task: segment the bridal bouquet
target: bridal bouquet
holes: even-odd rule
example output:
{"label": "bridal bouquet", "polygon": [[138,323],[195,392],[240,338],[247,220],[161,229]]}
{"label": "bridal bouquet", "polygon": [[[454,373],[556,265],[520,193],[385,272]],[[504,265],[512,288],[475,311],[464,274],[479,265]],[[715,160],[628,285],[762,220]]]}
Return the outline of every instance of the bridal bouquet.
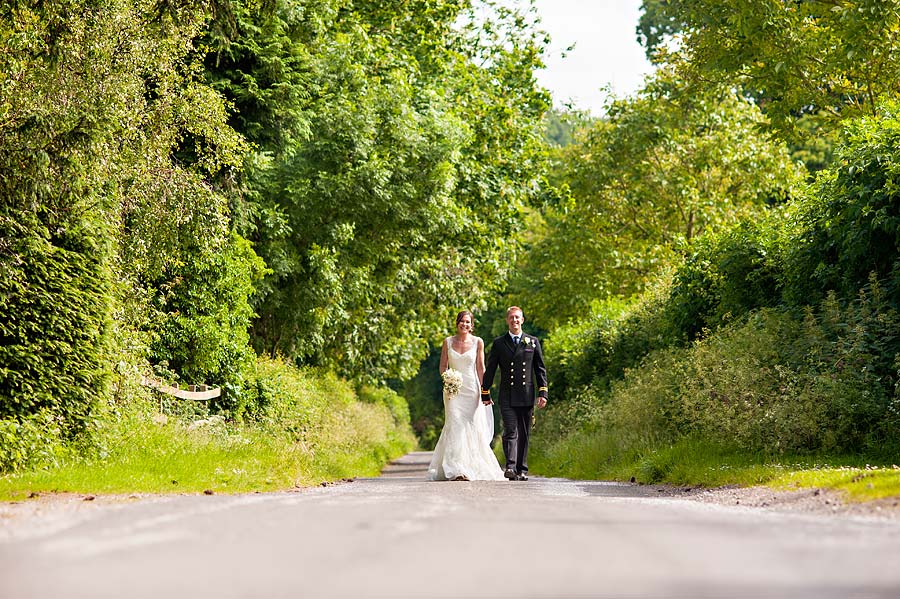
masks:
{"label": "bridal bouquet", "polygon": [[449,368],[440,375],[443,382],[443,388],[450,400],[458,394],[462,384],[462,374],[458,371],[452,368]]}

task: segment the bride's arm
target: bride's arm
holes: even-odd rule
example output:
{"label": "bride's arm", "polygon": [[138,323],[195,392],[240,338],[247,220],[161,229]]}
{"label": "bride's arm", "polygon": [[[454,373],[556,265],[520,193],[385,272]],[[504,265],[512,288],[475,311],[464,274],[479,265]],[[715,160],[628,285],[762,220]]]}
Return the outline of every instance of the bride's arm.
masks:
{"label": "bride's arm", "polygon": [[482,385],[485,370],[484,353],[484,343],[480,336],[477,340],[476,361],[476,371],[479,387]]}
{"label": "bride's arm", "polygon": [[445,339],[442,344],[442,348],[440,360],[439,373],[442,374],[447,370],[449,360],[447,346],[447,339]]}

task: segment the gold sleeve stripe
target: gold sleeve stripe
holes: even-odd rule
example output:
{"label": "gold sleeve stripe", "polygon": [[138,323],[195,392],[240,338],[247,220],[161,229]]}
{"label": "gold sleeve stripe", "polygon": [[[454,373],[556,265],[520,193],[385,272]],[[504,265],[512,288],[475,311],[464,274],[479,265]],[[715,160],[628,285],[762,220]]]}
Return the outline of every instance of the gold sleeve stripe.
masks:
{"label": "gold sleeve stripe", "polygon": [[546,391],[549,389],[546,387],[539,387],[538,391]]}
{"label": "gold sleeve stripe", "polygon": [[482,395],[486,395],[490,394],[490,391],[488,390],[483,390],[481,391]]}

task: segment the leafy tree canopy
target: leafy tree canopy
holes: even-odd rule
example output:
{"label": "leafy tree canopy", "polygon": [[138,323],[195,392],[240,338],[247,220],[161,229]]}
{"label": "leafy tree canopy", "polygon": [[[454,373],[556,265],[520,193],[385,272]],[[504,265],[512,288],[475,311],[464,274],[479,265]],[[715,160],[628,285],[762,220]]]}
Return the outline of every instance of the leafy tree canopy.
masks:
{"label": "leafy tree canopy", "polygon": [[[774,125],[787,134],[797,135],[795,118],[801,114],[812,115],[830,129],[836,128],[838,120],[860,114],[874,114],[880,101],[896,96],[900,79],[900,0],[809,0],[793,2],[773,2],[769,0],[646,0],[639,30],[649,54],[657,51],[656,60],[677,63],[684,77],[695,84],[731,86],[737,84],[757,100]],[[680,52],[666,52],[665,37],[679,32]]]}
{"label": "leafy tree canopy", "polygon": [[671,253],[706,232],[761,213],[766,207],[786,201],[806,173],[791,160],[786,147],[761,131],[764,118],[753,103],[732,92],[696,94],[666,70],[662,70],[633,98],[614,101],[609,107],[607,118],[580,132],[575,144],[559,150],[554,163],[554,182],[571,190],[570,202],[545,212],[544,229],[533,242],[524,270],[528,275],[520,284],[535,292],[530,301],[536,319],[547,329],[588,312],[593,301],[636,293],[670,261]]}
{"label": "leafy tree canopy", "polygon": [[230,2],[227,17],[218,18],[207,37],[206,77],[234,103],[233,125],[256,144],[243,181],[243,200],[235,207],[241,227],[271,270],[258,289],[253,337],[257,350],[288,355],[303,363],[324,365],[373,379],[410,376],[434,339],[445,332],[455,310],[482,306],[507,275],[523,208],[542,200],[545,153],[541,122],[549,100],[533,79],[546,41],[527,14],[488,4],[445,0],[422,0],[397,3],[281,0],[267,3]]}

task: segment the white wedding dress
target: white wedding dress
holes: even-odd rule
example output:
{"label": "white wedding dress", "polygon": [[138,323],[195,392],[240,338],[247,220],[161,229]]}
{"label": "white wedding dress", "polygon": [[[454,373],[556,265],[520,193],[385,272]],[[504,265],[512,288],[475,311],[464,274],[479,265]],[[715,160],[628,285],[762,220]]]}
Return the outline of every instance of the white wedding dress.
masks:
{"label": "white wedding dress", "polygon": [[494,421],[491,407],[482,405],[481,391],[476,372],[476,355],[479,344],[477,339],[469,351],[459,354],[452,347],[451,338],[446,339],[450,367],[462,373],[462,385],[458,395],[451,399],[444,393],[445,422],[434,452],[427,476],[427,480],[451,480],[462,475],[471,480],[504,480],[503,472],[489,445],[494,433]]}

